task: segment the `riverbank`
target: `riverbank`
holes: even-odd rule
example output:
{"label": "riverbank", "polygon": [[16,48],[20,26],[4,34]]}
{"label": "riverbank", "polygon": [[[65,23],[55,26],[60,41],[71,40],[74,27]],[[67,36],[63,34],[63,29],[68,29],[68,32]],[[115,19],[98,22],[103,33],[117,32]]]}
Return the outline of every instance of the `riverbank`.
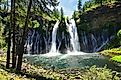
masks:
{"label": "riverbank", "polygon": [[109,69],[105,68],[107,67],[101,68],[99,68],[95,66],[93,66],[90,68],[81,69],[77,68],[73,68],[59,69],[46,69],[40,66],[34,65],[30,65],[29,63],[25,63],[25,60],[22,61],[24,61],[22,66],[22,70],[21,73],[17,74],[15,70],[11,69],[6,69],[5,66],[6,56],[4,55],[5,56],[1,56],[0,59],[0,77],[1,75],[0,79],[8,80],[12,79],[17,80],[41,80],[39,79],[44,80],[71,80],[80,79],[85,80],[83,79],[90,80],[95,80],[93,79],[99,80],[103,79],[108,80],[112,80],[112,78],[116,80],[120,80],[119,73],[115,71],[115,73],[113,70],[113,72]]}
{"label": "riverbank", "polygon": [[112,48],[114,49],[105,50],[101,52],[100,53],[100,54],[110,57],[110,60],[117,62],[121,64],[121,48]]}

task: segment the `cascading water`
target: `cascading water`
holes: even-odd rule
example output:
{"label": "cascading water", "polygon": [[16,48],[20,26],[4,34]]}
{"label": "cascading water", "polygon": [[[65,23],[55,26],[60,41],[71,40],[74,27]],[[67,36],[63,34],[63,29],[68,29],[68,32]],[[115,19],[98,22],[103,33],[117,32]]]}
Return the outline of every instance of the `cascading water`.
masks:
{"label": "cascading water", "polygon": [[59,22],[58,20],[54,26],[52,34],[52,44],[50,52],[57,52],[56,45],[56,36],[59,23]]}
{"label": "cascading water", "polygon": [[77,52],[80,51],[80,47],[79,43],[77,30],[76,25],[74,19],[72,19],[69,21],[69,25],[67,22],[66,25],[67,23],[69,33],[71,38],[70,39],[71,44],[73,49],[73,52]]}
{"label": "cascading water", "polygon": [[[43,55],[42,54],[38,56],[35,55],[31,56],[33,55],[28,56],[30,55],[24,56],[27,58],[28,62],[33,63],[38,65],[39,64],[43,67],[47,69],[50,69],[54,67],[55,69],[72,68],[81,68],[79,67],[87,68],[85,67],[94,65],[104,67],[104,65],[109,65],[110,62],[107,62],[107,59],[106,59],[102,56],[96,53],[90,54],[82,52],[80,50],[83,46],[85,50],[89,50],[98,51],[102,49],[108,42],[108,41],[114,37],[111,36],[107,38],[105,38],[105,35],[103,34],[96,35],[91,33],[92,34],[87,34],[86,32],[82,32],[81,39],[82,39],[79,44],[77,29],[75,22],[72,18],[69,22],[69,23],[70,24],[66,23],[68,28],[68,32],[66,36],[69,35],[71,36],[65,37],[65,35],[63,31],[62,34],[62,39],[58,38],[58,34],[57,34],[59,22],[58,20],[54,26],[52,33],[52,36],[47,37],[44,37],[45,42],[45,48],[47,49],[50,44],[48,46],[48,42],[50,39],[50,37],[52,37],[51,47],[50,52]],[[33,31],[30,36],[26,37],[28,38],[26,43],[27,47],[28,54],[29,53],[31,53],[31,47],[33,44],[34,52],[37,53],[41,50],[39,50],[40,45],[37,44],[39,44],[41,40],[40,36],[38,32]],[[63,45],[66,45],[67,49],[70,47],[70,43],[73,49],[69,51],[67,51],[67,54],[62,55],[59,53],[59,49],[61,45],[62,40],[65,40],[65,44]],[[82,43],[83,45],[80,49],[80,46]],[[56,38],[57,35],[57,40]],[[56,43],[57,41],[57,45]],[[44,63],[44,67],[43,65]],[[42,45],[42,42],[41,43]],[[112,65],[111,66],[112,68]]]}
{"label": "cascading water", "polygon": [[58,53],[58,49],[56,47],[56,38],[57,30],[59,25],[59,21],[58,20],[54,26],[52,33],[52,38],[51,49],[49,53],[45,54],[45,56],[53,56],[60,55],[60,53]]}
{"label": "cascading water", "polygon": [[78,38],[77,28],[75,23],[74,19],[71,19],[69,22],[69,24],[65,21],[68,28],[69,33],[71,38],[70,39],[70,43],[72,46],[73,50],[71,52],[70,50],[68,51],[66,52],[68,53],[60,58],[61,59],[68,57],[66,56],[75,55],[85,55],[86,53],[80,51],[80,44]]}
{"label": "cascading water", "polygon": [[[106,31],[105,29],[100,32],[88,32],[79,30],[79,36],[78,38],[77,28],[74,19],[69,20],[69,23],[66,22],[67,29],[65,26],[59,25],[59,21],[57,21],[53,28],[52,32],[51,29],[46,29],[45,34],[44,33],[42,30],[36,29],[30,29],[27,36],[25,47],[26,54],[41,54],[46,53],[51,56],[51,55],[56,56],[60,52],[65,54],[66,52],[69,55],[77,55],[78,52],[80,54],[78,55],[83,55],[84,52],[91,53],[97,52],[102,50],[106,44],[107,44],[115,37],[114,34],[115,33],[107,33],[107,29]],[[52,25],[49,27],[52,28]],[[64,24],[64,23],[65,22],[61,23]],[[118,31],[118,28],[117,29]],[[60,32],[61,31],[63,32]]]}
{"label": "cascading water", "polygon": [[[32,44],[35,52],[36,53],[40,53],[38,52],[44,49],[39,50],[41,44],[42,46],[43,42],[45,42],[44,47],[47,51],[48,50],[48,46],[50,46],[49,42],[51,41],[51,37],[52,37],[51,48],[49,53],[47,53],[43,55],[42,54],[38,56],[38,55],[33,56],[29,56],[27,60],[31,59],[30,60],[30,62],[31,62],[38,65],[39,63],[42,66],[44,64],[43,68],[47,68],[51,69],[49,68],[53,67],[57,69],[69,68],[73,68],[84,67],[95,65],[100,66],[100,63],[104,68],[103,64],[104,65],[110,62],[106,62],[105,58],[102,56],[96,53],[91,54],[85,53],[87,51],[92,49],[93,52],[99,51],[100,50],[107,44],[109,40],[113,38],[113,36],[106,36],[106,39],[104,34],[101,34],[97,35],[93,33],[89,34],[88,35],[85,31],[81,32],[81,36],[80,36],[82,40],[81,39],[79,44],[79,42],[77,30],[76,25],[74,19],[72,19],[69,21],[69,25],[66,21],[67,28],[68,26],[68,30],[70,37],[69,39],[68,33],[67,33],[66,37],[64,32],[62,32],[62,36],[60,40],[60,37],[59,39],[57,33],[59,25],[59,21],[57,21],[53,28],[52,35],[51,34],[48,36],[43,36],[44,39],[42,40],[38,32],[34,32],[36,31],[34,29],[33,32],[29,32],[31,33],[30,36],[26,37],[28,38],[26,42],[27,50],[30,55],[31,51],[31,48]],[[67,54],[62,55],[59,53],[59,49],[62,43],[62,40],[66,41],[64,43],[64,44],[66,47],[66,49],[70,49],[70,43],[72,47],[72,50],[67,51]],[[84,51],[85,49],[85,52],[80,52],[83,51]],[[80,48],[85,47],[82,49]],[[56,38],[57,35],[57,40]],[[62,49],[63,50],[65,47]],[[47,32],[46,34],[48,34]],[[57,45],[56,43],[57,41]],[[40,45],[38,45],[39,43]],[[43,49],[43,46],[42,47]],[[105,62],[107,63],[104,63]]]}

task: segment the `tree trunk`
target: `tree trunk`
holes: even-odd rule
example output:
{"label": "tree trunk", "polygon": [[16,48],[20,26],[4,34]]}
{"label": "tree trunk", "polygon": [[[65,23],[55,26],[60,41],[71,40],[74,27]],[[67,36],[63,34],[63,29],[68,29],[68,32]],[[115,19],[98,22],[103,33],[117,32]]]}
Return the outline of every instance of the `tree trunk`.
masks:
{"label": "tree trunk", "polygon": [[10,20],[11,20],[10,24],[9,31],[8,44],[7,53],[7,57],[6,68],[7,68],[11,67],[9,66],[10,62],[10,54],[11,42],[11,30],[13,19],[13,0],[11,0],[11,15]]}
{"label": "tree trunk", "polygon": [[28,8],[27,13],[25,24],[22,38],[22,42],[20,46],[21,46],[20,49],[20,53],[18,55],[18,59],[17,66],[16,70],[19,71],[21,70],[22,63],[22,59],[24,51],[25,37],[26,39],[27,32],[28,22],[31,8],[32,4],[32,0],[30,0]]}
{"label": "tree trunk", "polygon": [[11,29],[9,29],[9,33],[8,42],[7,55],[7,57],[6,68],[9,68],[10,60],[10,53],[11,41]]}
{"label": "tree trunk", "polygon": [[15,21],[15,4],[16,0],[13,0],[13,4],[14,2],[13,7],[13,44],[12,53],[13,51],[12,56],[12,68],[15,68],[16,66],[16,50],[15,52],[16,48],[15,50],[16,46],[15,41],[15,32],[16,28]]}

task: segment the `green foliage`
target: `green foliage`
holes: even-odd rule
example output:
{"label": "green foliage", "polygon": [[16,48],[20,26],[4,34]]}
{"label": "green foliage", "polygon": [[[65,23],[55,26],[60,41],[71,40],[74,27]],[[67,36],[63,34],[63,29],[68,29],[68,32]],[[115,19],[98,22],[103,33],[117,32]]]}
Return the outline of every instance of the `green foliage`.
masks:
{"label": "green foliage", "polygon": [[[48,0],[44,2],[41,0],[39,0],[37,3],[37,0],[34,0],[32,5],[33,5],[31,9],[30,17],[28,23],[28,27],[38,28],[40,25],[38,21],[39,21],[38,19],[38,17],[41,17],[41,18],[43,21],[46,20],[50,21],[56,18],[55,17],[55,16],[58,17],[59,13],[59,12],[55,10],[55,12],[50,10],[47,6],[47,5],[51,7],[55,7],[53,8],[56,9],[56,7],[59,3],[58,0]],[[10,7],[12,6],[7,4],[9,0],[1,0],[0,3],[0,50],[1,48],[6,50],[6,45],[7,43],[5,41],[5,36],[7,41],[8,36],[8,32],[10,24]],[[26,25],[24,24],[26,19],[27,13],[27,11],[29,0],[16,0],[15,11],[15,26],[21,28],[21,29]],[[9,10],[7,10],[7,7],[9,7]],[[54,12],[54,17],[51,16],[53,16],[52,12],[53,14]],[[4,33],[4,35],[1,34]],[[38,16],[37,18],[36,16],[37,16]]]}
{"label": "green foliage", "polygon": [[38,28],[40,24],[39,23],[37,20],[33,20],[35,21],[32,21],[34,26],[33,28]]}
{"label": "green foliage", "polygon": [[106,56],[110,56],[112,61],[118,62],[121,63],[121,48],[112,48],[114,49],[106,50],[105,50],[101,52],[100,53]]}
{"label": "green foliage", "polygon": [[89,70],[86,71],[84,75],[82,75],[84,80],[112,80],[112,78],[113,76],[113,80],[119,80],[119,77],[118,79],[117,75],[112,76],[111,69],[110,71],[110,69],[106,69],[106,67],[102,68],[96,68],[96,66],[92,66]]}
{"label": "green foliage", "polygon": [[83,11],[86,12],[94,9],[103,5],[112,4],[113,4],[119,1],[120,0],[89,0],[88,2],[87,0],[83,6]]}
{"label": "green foliage", "polygon": [[112,48],[114,49],[105,50],[101,52],[100,53],[104,55],[112,57],[121,55],[121,48]]}
{"label": "green foliage", "polygon": [[6,71],[2,69],[0,69],[0,80],[31,80],[26,78],[25,78],[21,76],[18,76],[14,73],[9,73]]}
{"label": "green foliage", "polygon": [[121,55],[119,56],[115,56],[110,59],[117,62],[120,62],[121,64]]}
{"label": "green foliage", "polygon": [[53,17],[51,18],[58,19],[60,18],[60,13],[58,9],[54,8],[53,10],[53,14],[51,16]]}
{"label": "green foliage", "polygon": [[78,10],[81,11],[82,7],[81,9],[82,5],[81,0],[78,0]]}
{"label": "green foliage", "polygon": [[[81,69],[83,70],[79,69],[69,69],[65,70],[67,69],[61,71],[60,69],[60,72],[64,74],[69,78],[66,79],[73,80],[77,79],[82,80],[110,80],[114,79],[115,80],[119,80],[119,77],[116,75],[119,73],[115,73],[117,74],[113,76],[111,70],[106,68],[107,67],[101,68],[97,68],[96,66],[92,66],[92,67],[88,69],[83,69],[85,70]],[[75,72],[77,74],[72,74]]]}
{"label": "green foliage", "polygon": [[119,30],[117,34],[118,37],[121,38],[121,30]]}
{"label": "green foliage", "polygon": [[6,36],[2,35],[4,31],[4,26],[1,22],[0,25],[0,49],[2,49],[6,51],[6,46],[5,37]]}
{"label": "green foliage", "polygon": [[[117,34],[117,35],[120,40],[121,41],[121,30],[119,30]],[[120,45],[121,43],[120,41]]]}
{"label": "green foliage", "polygon": [[89,1],[85,2],[85,4],[83,6],[83,11],[85,11],[92,6],[93,3],[94,5],[93,1]]}
{"label": "green foliage", "polygon": [[61,16],[61,20],[63,20],[64,16],[64,12],[62,6],[60,10],[61,15],[59,16]]}

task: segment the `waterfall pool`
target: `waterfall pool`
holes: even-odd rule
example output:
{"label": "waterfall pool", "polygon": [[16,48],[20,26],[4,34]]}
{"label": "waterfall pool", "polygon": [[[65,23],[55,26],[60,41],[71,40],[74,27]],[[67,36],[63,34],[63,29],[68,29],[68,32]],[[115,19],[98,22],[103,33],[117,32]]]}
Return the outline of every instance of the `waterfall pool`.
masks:
{"label": "waterfall pool", "polygon": [[88,54],[77,55],[79,54],[75,55],[67,54],[63,54],[55,56],[47,57],[49,56],[39,55],[28,55],[24,56],[24,59],[27,59],[27,62],[31,64],[41,66],[46,69],[52,69],[54,67],[55,69],[59,69],[72,68],[88,68],[94,65],[96,65],[96,67],[101,67],[99,68],[104,67],[105,67],[105,66],[110,69],[118,71],[120,70],[118,65],[110,61],[108,57],[103,56],[97,53],[86,53]]}

